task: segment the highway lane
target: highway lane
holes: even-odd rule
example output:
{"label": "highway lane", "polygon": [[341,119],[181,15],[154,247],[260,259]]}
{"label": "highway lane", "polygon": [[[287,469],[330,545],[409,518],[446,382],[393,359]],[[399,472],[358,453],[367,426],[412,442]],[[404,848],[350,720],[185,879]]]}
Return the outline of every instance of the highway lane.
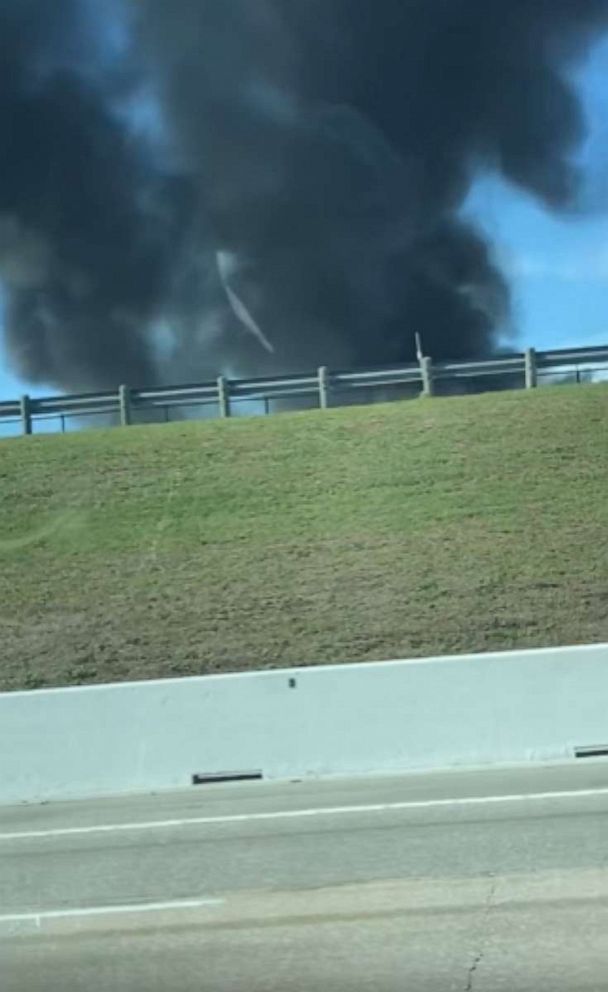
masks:
{"label": "highway lane", "polygon": [[608,989],[608,762],[592,760],[575,765],[272,785],[204,786],[184,793],[0,809],[0,963],[3,992],[128,990],[261,989],[458,989]]}

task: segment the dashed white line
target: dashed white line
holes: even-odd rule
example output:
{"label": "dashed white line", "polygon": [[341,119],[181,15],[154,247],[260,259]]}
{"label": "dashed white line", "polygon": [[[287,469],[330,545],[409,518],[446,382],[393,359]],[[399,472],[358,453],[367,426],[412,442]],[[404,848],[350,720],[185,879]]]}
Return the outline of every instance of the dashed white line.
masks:
{"label": "dashed white line", "polygon": [[31,923],[39,926],[45,921],[125,914],[171,911],[218,906],[224,903],[224,899],[198,898],[148,903],[92,907],[76,907],[67,909],[0,915],[0,924]]}
{"label": "dashed white line", "polygon": [[312,818],[328,816],[342,816],[384,813],[400,811],[508,804],[590,798],[608,795],[608,787],[590,789],[482,796],[474,796],[440,799],[407,801],[361,805],[311,808],[213,816],[120,823],[102,824],[0,833],[0,842],[113,833],[181,829],[198,826]]}

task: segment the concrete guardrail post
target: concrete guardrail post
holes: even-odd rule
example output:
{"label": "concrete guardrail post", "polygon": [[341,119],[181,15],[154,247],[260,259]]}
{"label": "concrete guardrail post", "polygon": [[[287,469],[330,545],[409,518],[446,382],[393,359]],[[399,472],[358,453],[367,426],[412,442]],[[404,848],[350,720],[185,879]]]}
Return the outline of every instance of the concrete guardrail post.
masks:
{"label": "concrete guardrail post", "polygon": [[536,353],[534,348],[527,348],[524,355],[525,371],[525,388],[529,389],[537,387],[537,374]]}
{"label": "concrete guardrail post", "polygon": [[217,380],[218,398],[219,411],[220,417],[225,418],[231,416],[230,403],[229,382],[224,376],[220,375]]}
{"label": "concrete guardrail post", "polygon": [[423,356],[419,359],[422,382],[422,395],[427,397],[434,396],[434,387],[432,363],[432,359],[427,356]]}
{"label": "concrete guardrail post", "polygon": [[326,366],[321,366],[318,370],[319,405],[320,409],[327,409],[329,405],[329,374]]}
{"label": "concrete guardrail post", "polygon": [[131,422],[131,394],[129,386],[123,384],[119,388],[119,400],[120,422],[121,426],[128,426]]}
{"label": "concrete guardrail post", "polygon": [[28,394],[23,394],[20,399],[20,412],[22,427],[22,431],[24,435],[32,435],[32,417],[31,400]]}

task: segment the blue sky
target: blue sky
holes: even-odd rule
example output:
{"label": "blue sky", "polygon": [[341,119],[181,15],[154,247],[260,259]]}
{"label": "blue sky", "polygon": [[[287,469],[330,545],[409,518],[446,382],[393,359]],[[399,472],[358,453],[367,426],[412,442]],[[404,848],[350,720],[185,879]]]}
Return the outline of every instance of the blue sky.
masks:
{"label": "blue sky", "polygon": [[[608,344],[608,39],[595,48],[588,63],[579,74],[579,85],[589,120],[589,136],[580,157],[589,178],[586,198],[593,207],[585,214],[569,217],[551,213],[529,195],[492,177],[478,180],[462,211],[481,226],[495,246],[497,259],[510,280],[513,300],[513,335],[510,343],[546,348],[588,344]],[[41,385],[34,387],[20,381],[10,369],[0,347],[0,399],[13,398],[26,390],[35,396],[57,391],[52,387]]]}
{"label": "blue sky", "polygon": [[494,245],[498,261],[510,280],[513,300],[513,321],[517,342],[539,348],[560,347],[582,344],[608,344],[608,39],[595,48],[587,65],[579,74],[579,88],[585,105],[589,126],[588,139],[579,157],[587,177],[583,198],[589,205],[588,212],[569,217],[548,211],[533,197],[490,177],[477,182],[465,206],[465,213],[483,228]]}

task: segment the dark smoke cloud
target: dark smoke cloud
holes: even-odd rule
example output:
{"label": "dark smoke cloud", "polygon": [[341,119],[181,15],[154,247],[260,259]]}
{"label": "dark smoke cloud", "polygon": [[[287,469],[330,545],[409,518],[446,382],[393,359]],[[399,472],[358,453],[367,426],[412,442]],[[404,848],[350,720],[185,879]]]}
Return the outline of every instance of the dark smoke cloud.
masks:
{"label": "dark smoke cloud", "polygon": [[[509,319],[509,290],[482,235],[458,215],[474,177],[492,169],[559,210],[575,205],[580,181],[571,159],[586,129],[568,72],[608,23],[608,0],[173,0],[117,0],[104,32],[90,0],[0,0],[0,126],[10,137],[0,152],[0,271],[8,297],[8,348],[26,376],[73,388],[213,375],[220,369],[238,374],[412,360],[416,330],[428,353],[439,359],[489,354]],[[145,130],[136,124],[147,107],[157,124]]]}
{"label": "dark smoke cloud", "polygon": [[109,110],[115,85],[109,72],[103,89],[93,67],[99,54],[85,5],[77,0],[2,0],[0,11],[0,197],[0,271],[8,297],[6,309],[8,347],[20,371],[28,378],[78,388],[155,379],[155,367],[145,328],[160,298],[167,261],[166,230],[160,231],[142,205],[151,182],[149,166],[141,161],[124,126]]}

